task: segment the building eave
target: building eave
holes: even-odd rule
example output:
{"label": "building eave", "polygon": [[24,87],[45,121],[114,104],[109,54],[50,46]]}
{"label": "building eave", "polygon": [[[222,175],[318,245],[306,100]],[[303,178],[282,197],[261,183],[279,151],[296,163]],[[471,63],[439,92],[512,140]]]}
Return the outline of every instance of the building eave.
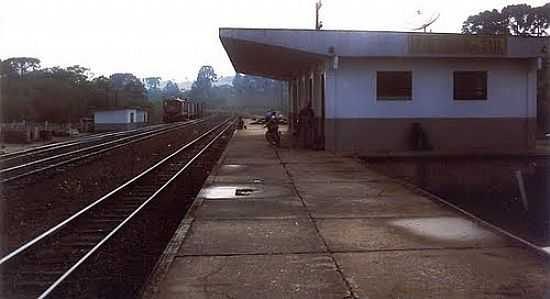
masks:
{"label": "building eave", "polygon": [[329,61],[332,56],[375,58],[393,58],[501,58],[528,59],[542,56],[546,38],[536,38],[495,35],[471,35],[444,33],[395,32],[375,31],[326,30],[241,28],[220,28],[219,35],[221,42],[237,72],[285,80],[292,78],[298,73],[311,68],[318,64]]}

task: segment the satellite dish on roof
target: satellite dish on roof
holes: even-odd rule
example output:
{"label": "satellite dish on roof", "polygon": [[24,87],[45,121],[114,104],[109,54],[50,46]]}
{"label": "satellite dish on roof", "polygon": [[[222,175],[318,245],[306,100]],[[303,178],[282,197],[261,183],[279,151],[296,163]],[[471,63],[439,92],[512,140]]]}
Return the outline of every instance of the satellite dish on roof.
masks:
{"label": "satellite dish on roof", "polygon": [[417,9],[414,13],[414,15],[408,17],[407,27],[414,31],[420,31],[427,32],[429,26],[430,26],[438,20],[440,16],[440,13],[436,11],[428,9]]}
{"label": "satellite dish on roof", "polygon": [[440,16],[439,12],[437,15],[431,17],[427,22],[420,26],[416,28],[414,28],[411,30],[417,31],[422,30],[423,32],[427,32],[427,28],[438,20]]}

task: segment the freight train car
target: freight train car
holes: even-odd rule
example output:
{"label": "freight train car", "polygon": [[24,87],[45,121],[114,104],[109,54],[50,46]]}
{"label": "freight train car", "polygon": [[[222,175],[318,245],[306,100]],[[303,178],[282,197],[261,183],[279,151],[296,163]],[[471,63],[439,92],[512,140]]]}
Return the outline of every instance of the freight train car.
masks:
{"label": "freight train car", "polygon": [[163,111],[164,109],[163,120],[165,122],[174,122],[181,121],[198,118],[202,116],[203,107],[203,103],[199,103],[195,102],[189,99],[174,98],[176,99],[168,99],[163,102]]}

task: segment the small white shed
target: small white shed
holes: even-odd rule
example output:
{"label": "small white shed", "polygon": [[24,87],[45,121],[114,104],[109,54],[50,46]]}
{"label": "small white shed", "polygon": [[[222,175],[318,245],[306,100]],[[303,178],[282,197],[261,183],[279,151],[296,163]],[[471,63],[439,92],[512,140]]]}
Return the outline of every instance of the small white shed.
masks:
{"label": "small white shed", "polygon": [[137,129],[135,128],[143,127],[148,121],[148,115],[146,111],[139,109],[117,109],[111,110],[94,111],[94,129],[96,132],[107,131],[115,131]]}

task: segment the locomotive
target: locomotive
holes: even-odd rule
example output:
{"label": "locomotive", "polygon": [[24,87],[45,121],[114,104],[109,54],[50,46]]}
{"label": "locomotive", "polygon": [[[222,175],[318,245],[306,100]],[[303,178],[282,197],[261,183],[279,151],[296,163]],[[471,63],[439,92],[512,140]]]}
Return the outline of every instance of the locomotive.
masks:
{"label": "locomotive", "polygon": [[174,99],[170,99],[164,100],[163,105],[163,112],[164,110],[163,119],[164,122],[172,122],[183,121],[202,117],[203,111],[203,103],[199,103],[195,102],[187,98],[185,99],[177,98]]}

